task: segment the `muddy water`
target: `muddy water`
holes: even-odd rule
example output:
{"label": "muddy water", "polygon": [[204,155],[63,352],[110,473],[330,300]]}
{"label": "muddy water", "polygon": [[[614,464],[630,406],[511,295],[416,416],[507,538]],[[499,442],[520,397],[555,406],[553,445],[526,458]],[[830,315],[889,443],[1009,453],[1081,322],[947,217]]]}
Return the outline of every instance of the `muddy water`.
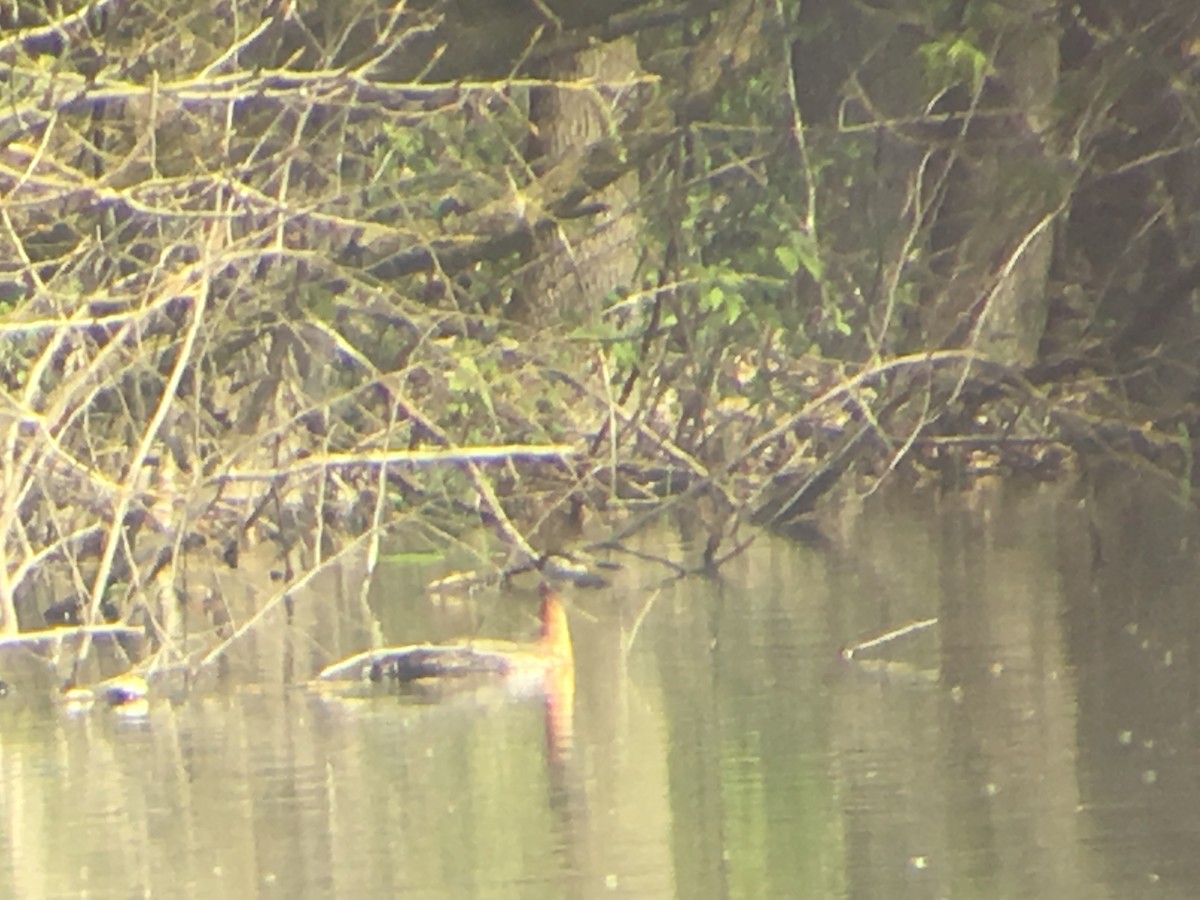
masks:
{"label": "muddy water", "polygon": [[[360,649],[370,637],[353,572],[344,571],[296,601],[294,619],[231,658],[225,677],[192,691],[161,691],[142,716],[63,711],[21,685],[9,656],[3,673],[18,689],[0,705],[0,894],[17,897],[243,896],[824,898],[1193,897],[1200,878],[1200,689],[1197,519],[1144,485],[1123,485],[1096,495],[1078,489],[982,490],[969,495],[893,496],[826,522],[827,546],[810,548],[763,536],[715,578],[666,583],[667,568],[626,556],[611,589],[569,595],[578,661],[573,716],[560,698],[475,692],[435,704],[396,697],[319,695],[292,684],[338,652]],[[468,603],[432,604],[418,586],[439,573],[437,562],[400,560],[379,571],[368,602],[389,642],[476,632],[514,636],[532,630],[532,592],[480,595]],[[697,554],[681,528],[664,528],[639,542],[642,553],[686,561]],[[931,616],[938,622],[843,661],[838,649]]]}

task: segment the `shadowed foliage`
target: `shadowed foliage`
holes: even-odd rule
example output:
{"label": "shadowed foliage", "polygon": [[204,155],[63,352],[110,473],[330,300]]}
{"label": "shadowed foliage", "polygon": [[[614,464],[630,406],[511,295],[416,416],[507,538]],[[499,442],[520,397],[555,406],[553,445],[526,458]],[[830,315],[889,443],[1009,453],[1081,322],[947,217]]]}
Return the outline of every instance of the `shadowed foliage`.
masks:
{"label": "shadowed foliage", "polygon": [[[822,497],[869,489],[891,474],[961,483],[986,470],[1055,477],[1069,461],[1134,463],[1190,491],[1197,374],[1194,363],[1198,14],[1189,3],[1007,1],[999,4],[775,2],[421,2],[102,2],[14,3],[0,10],[5,105],[0,111],[0,438],[3,442],[0,609],[8,633],[39,626],[51,596],[80,596],[63,623],[141,616],[159,639],[174,631],[158,590],[182,595],[213,629],[177,646],[208,661],[252,624],[234,622],[214,591],[180,583],[181,558],[238,567],[251,547],[271,546],[278,589],[262,610],[349,546],[377,549],[387,534],[421,550],[474,552],[480,569],[498,574],[545,564],[546,555],[615,533],[589,526],[595,511],[622,513],[617,539],[680,498],[698,501],[703,566],[714,568],[743,545],[738,529],[753,521],[802,532]],[[466,538],[482,524],[494,540],[484,549]]]}

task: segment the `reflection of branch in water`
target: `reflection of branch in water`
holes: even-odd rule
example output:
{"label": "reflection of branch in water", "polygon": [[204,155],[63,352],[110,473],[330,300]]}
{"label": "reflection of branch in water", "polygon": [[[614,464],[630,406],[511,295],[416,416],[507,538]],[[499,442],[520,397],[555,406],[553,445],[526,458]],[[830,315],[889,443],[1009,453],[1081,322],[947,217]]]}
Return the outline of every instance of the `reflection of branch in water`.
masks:
{"label": "reflection of branch in water", "polygon": [[637,636],[644,621],[661,592],[661,587],[654,590],[647,599],[641,610],[635,620],[624,649],[626,656],[632,648]]}
{"label": "reflection of branch in water", "polygon": [[913,684],[925,684],[939,682],[941,672],[936,668],[921,668],[910,663],[874,658],[857,659],[851,659],[856,673],[882,677],[894,682]]}
{"label": "reflection of branch in water", "polygon": [[680,577],[685,577],[688,573],[687,569],[666,557],[653,554],[629,547],[619,542],[608,544],[608,548],[632,556],[637,559],[658,564],[670,569]]}
{"label": "reflection of branch in water", "polygon": [[923,620],[913,622],[887,632],[875,638],[842,649],[841,655],[844,660],[854,660],[859,653],[898,639],[913,633],[930,627],[938,623],[937,616]]}

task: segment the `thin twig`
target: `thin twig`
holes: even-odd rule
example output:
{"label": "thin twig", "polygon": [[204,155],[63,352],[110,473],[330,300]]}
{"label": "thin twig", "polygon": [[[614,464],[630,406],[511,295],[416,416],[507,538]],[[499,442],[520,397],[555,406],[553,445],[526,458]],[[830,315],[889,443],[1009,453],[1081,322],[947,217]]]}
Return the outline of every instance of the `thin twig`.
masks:
{"label": "thin twig", "polygon": [[936,625],[939,621],[937,617],[930,618],[913,622],[887,632],[877,637],[843,649],[841,653],[843,659],[852,660],[860,653]]}

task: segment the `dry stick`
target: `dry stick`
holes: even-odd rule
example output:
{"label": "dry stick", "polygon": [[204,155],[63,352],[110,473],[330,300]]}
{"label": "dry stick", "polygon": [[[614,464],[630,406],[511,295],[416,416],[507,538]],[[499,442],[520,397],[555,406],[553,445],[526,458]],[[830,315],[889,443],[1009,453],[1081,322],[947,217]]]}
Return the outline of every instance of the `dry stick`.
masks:
{"label": "dry stick", "polygon": [[[860,399],[855,389],[847,394],[848,400],[861,414],[865,422],[862,426],[822,461],[822,465],[814,467],[807,477],[778,508],[780,512],[771,517],[771,522],[777,521],[782,512],[789,509],[848,454],[855,450],[860,441],[870,432],[877,433],[885,446],[890,444],[888,435],[869,406]],[[759,498],[773,487],[771,480],[763,480],[749,496],[744,505],[753,509],[759,502]],[[786,471],[804,452],[807,446],[802,444],[796,447],[785,462],[776,471]]]}
{"label": "dry stick", "polygon": [[[378,562],[380,539],[383,532],[383,519],[388,487],[387,476],[388,463],[384,462],[378,466],[375,503],[367,551],[366,571],[360,590],[360,604],[364,612],[369,614],[368,594]],[[397,404],[389,404],[389,414],[385,440],[391,438],[396,425],[396,413],[398,408]],[[373,639],[378,640],[378,646],[383,644],[382,626],[377,617],[370,616],[369,620],[372,624]]]}
{"label": "dry stick", "polygon": [[[529,445],[521,444],[505,444],[501,445],[413,450],[368,450],[356,452],[340,452],[308,457],[272,470],[232,469],[210,478],[208,484],[253,481],[274,481],[283,476],[291,476],[338,468],[356,468],[398,463],[418,464],[427,463],[461,463],[470,466],[476,463],[516,458],[545,459],[575,455],[576,448],[568,444]],[[406,412],[418,419],[419,415],[406,409]],[[428,420],[421,420],[425,426]]]}
{"label": "dry stick", "polygon": [[[656,433],[643,419],[640,400],[639,409],[631,413],[624,411],[620,405],[625,399],[618,399],[615,404],[605,403],[610,415],[621,419],[623,423],[636,429],[639,435],[653,443],[666,454],[683,463],[697,476],[702,479],[711,477],[709,469],[669,438]],[[557,375],[595,402],[605,402],[605,398],[599,398],[591,389],[564,373],[558,371]],[[722,487],[715,485],[725,495],[725,499],[733,505],[733,501]],[[591,452],[595,452],[598,446],[593,442]],[[607,431],[607,425],[601,432]]]}
{"label": "dry stick", "polygon": [[[354,91],[362,94],[366,103],[376,96],[395,100],[417,101],[455,91],[461,95],[474,94],[494,95],[498,89],[495,81],[419,82],[373,82],[345,69],[331,69],[308,72],[279,68],[270,70],[243,71],[204,79],[197,75],[157,85],[164,99],[176,105],[217,104],[254,100],[294,100],[299,96],[313,106],[343,106]],[[106,79],[90,80],[81,75],[56,70],[52,76],[27,67],[22,74],[42,78],[29,89],[27,102],[6,105],[1,120],[24,122],[26,132],[40,127],[62,108],[85,96],[91,102],[138,103],[145,100],[150,91],[146,84]],[[518,90],[545,87],[590,94],[595,91],[595,79],[583,77],[576,79],[509,78],[503,82],[505,88]],[[659,83],[658,76],[645,75],[607,81],[606,86],[616,91]]]}
{"label": "dry stick", "polygon": [[[994,301],[1011,276],[1017,265],[1032,243],[1066,208],[1071,198],[1069,193],[1055,209],[1047,213],[1026,234],[1008,257],[996,277],[994,286],[988,291],[983,302],[983,307],[972,327],[969,344],[974,344],[982,332],[983,325],[994,305]],[[965,386],[971,371],[971,362],[969,358],[947,403],[947,406],[956,400]]]}
{"label": "dry stick", "polygon": [[619,530],[613,540],[619,541],[641,529],[649,521],[661,515],[663,511],[694,496],[715,483],[715,479],[722,477],[758,454],[766,447],[789,433],[823,406],[841,398],[871,380],[889,372],[921,365],[963,361],[978,358],[972,350],[944,350],[913,354],[895,358],[865,368],[855,375],[809,401],[797,412],[780,424],[752,441],[739,456],[725,463],[709,475],[699,479],[686,489],[652,510],[636,518]]}
{"label": "dry stick", "polygon": [[229,46],[227,50],[198,73],[197,77],[203,79],[211,77],[230,60],[234,60],[236,65],[236,58],[276,22],[276,17],[269,16],[264,18],[260,25],[244,37]]}
{"label": "dry stick", "polygon": [[102,525],[89,525],[60,537],[55,541],[22,560],[13,571],[10,577],[13,585],[20,585],[28,575],[56,554],[81,541],[88,536],[102,530]]}
{"label": "dry stick", "polygon": [[[730,551],[723,555],[715,558],[712,562],[711,568],[715,571],[720,569],[727,562],[745,552],[757,539],[758,535],[754,534],[748,538],[734,546]],[[733,530],[736,530],[736,519],[735,525]]]}
{"label": "dry stick", "polygon": [[[374,43],[378,51],[353,70],[356,78],[362,79],[376,68],[384,63],[395,53],[407,51],[411,40],[420,35],[431,35],[437,30],[437,23],[430,21],[412,24],[404,28],[401,34],[397,28],[404,16],[408,14],[407,3],[403,0],[393,4],[389,18],[379,30],[379,36]],[[432,58],[423,70],[417,74],[416,80],[423,80],[434,63],[441,58],[446,48],[444,42],[432,51]],[[341,45],[328,54],[326,59],[337,58],[340,54]],[[343,33],[342,42],[349,39],[351,30],[347,28]]]}
{"label": "dry stick", "polygon": [[853,660],[858,653],[893,641],[913,633],[936,625],[939,621],[937,617],[932,617],[927,619],[912,622],[885,633],[877,637],[843,649],[840,654],[844,660]]}
{"label": "dry stick", "polygon": [[[66,561],[73,588],[77,597],[87,596],[87,584],[79,563],[76,545],[69,542],[56,541],[55,544],[61,548],[62,556]],[[54,534],[62,535],[66,529],[55,503],[44,504],[45,510]],[[25,542],[24,550],[26,558],[39,556],[28,537],[28,527],[22,527],[21,534]],[[51,496],[51,491],[47,487],[42,490],[47,497]],[[91,529],[102,534],[101,526]],[[71,510],[77,514],[78,510]]]}
{"label": "dry stick", "polygon": [[667,557],[656,555],[629,547],[615,541],[605,542],[602,546],[644,561],[664,566],[669,569],[681,579],[689,574],[686,568]]}
{"label": "dry stick", "polygon": [[[93,587],[87,622],[92,623],[96,621],[124,524],[133,495],[133,485],[165,420],[178,389],[184,372],[190,362],[194,345],[204,320],[204,313],[207,302],[216,231],[210,230],[201,265],[195,268],[198,278],[194,286],[182,285],[191,296],[192,317],[174,366],[157,407],[135,450],[122,488],[118,494],[109,531]],[[90,637],[86,637],[77,657],[77,665],[86,658],[90,649]],[[163,286],[164,294],[170,286],[169,282]]]}
{"label": "dry stick", "polygon": [[872,297],[876,290],[881,290],[885,301],[883,316],[876,336],[868,327],[865,332],[867,343],[870,348],[873,359],[880,359],[895,313],[900,280],[906,269],[904,261],[911,259],[924,222],[921,196],[924,189],[924,173],[926,164],[932,157],[934,151],[929,151],[917,166],[910,194],[914,208],[910,219],[910,223],[900,247],[889,266],[882,248],[878,251],[875,280],[871,290]]}
{"label": "dry stick", "polygon": [[[591,443],[588,456],[595,456],[602,442],[608,444],[608,458],[606,462],[589,470],[580,471],[571,469],[572,483],[553,503],[547,505],[543,513],[532,526],[530,530],[535,533],[550,519],[552,515],[566,504],[570,498],[585,482],[589,481],[592,473],[602,468],[607,468],[610,474],[608,489],[610,499],[615,499],[617,490],[618,446],[616,423],[618,413],[617,400],[613,397],[610,381],[610,372],[606,355],[600,351],[598,358],[602,381],[605,387],[605,401],[607,413],[607,420]],[[583,392],[582,385],[576,388]]]}
{"label": "dry stick", "polygon": [[401,463],[463,463],[475,488],[495,518],[504,537],[532,562],[538,555],[509,519],[489,483],[477,466],[475,462],[524,458],[541,459],[573,456],[577,449],[568,444],[534,445],[505,445],[453,448],[448,437],[410,401],[401,392],[398,378],[382,375],[371,362],[356,351],[352,355],[364,368],[375,376],[376,383],[390,391],[396,403],[410,419],[416,422],[444,446],[439,448],[419,450],[380,450],[351,453],[327,454],[322,457],[310,457],[286,467],[269,472],[231,470],[214,478],[214,482],[273,479],[282,474],[289,475],[324,468]]}
{"label": "dry stick", "polygon": [[474,463],[467,463],[467,470],[477,491],[482,496],[496,520],[501,533],[525,558],[520,563],[532,563],[538,559],[539,555],[532,547],[507,516],[490,483]]}
{"label": "dry stick", "polygon": [[[328,470],[322,470],[319,474],[317,480],[317,489],[315,501],[315,520],[316,528],[313,541],[314,545],[313,557],[315,566],[320,566],[322,562],[324,541],[326,525],[325,520],[325,509],[331,474]],[[327,447],[331,442],[331,436],[327,433],[324,440]],[[274,484],[271,491],[277,495]]]}
{"label": "dry stick", "polygon": [[[308,104],[296,118],[293,130],[293,137],[288,150],[283,153],[283,164],[277,171],[279,185],[276,200],[282,210],[287,208],[287,194],[293,166],[292,162],[299,147],[303,132],[307,126],[316,108]],[[275,234],[275,247],[277,251],[283,251],[285,242],[284,233],[289,220],[281,214],[277,219]]]}
{"label": "dry stick", "polygon": [[[20,429],[18,422],[14,422],[8,427],[4,458],[12,463],[4,467],[4,496],[7,500],[0,518],[0,552],[6,548],[8,535],[12,528],[15,513],[23,500],[28,487],[29,473],[27,462],[31,461],[36,450],[36,442],[30,441],[24,453],[17,452]],[[33,282],[39,295],[46,293],[46,286],[29,256],[6,207],[0,207],[0,218],[22,264],[23,273]],[[34,371],[27,375],[23,401],[17,405],[21,420],[28,421],[31,417],[30,398],[38,380],[34,375],[46,368],[58,345],[51,341],[36,362]],[[0,584],[6,615],[5,628],[15,627],[15,614],[10,621],[8,615],[11,598],[6,565],[0,566]],[[19,471],[25,473],[26,486],[17,492],[15,476]],[[45,139],[49,139],[49,133],[54,128],[48,127]],[[5,396],[11,402],[13,398]]]}
{"label": "dry stick", "polygon": [[[933,199],[928,208],[921,202],[925,194],[924,175],[935,155],[934,149],[925,153],[916,169],[916,181],[907,198],[912,207],[911,226],[905,235],[901,246],[895,256],[896,264],[892,266],[885,295],[887,302],[884,318],[877,339],[868,333],[868,341],[873,344],[872,352],[877,360],[894,314],[900,278],[905,268],[904,261],[909,259],[923,228],[927,223],[927,215],[944,201],[944,191],[948,185],[951,171],[955,169],[962,145],[982,94],[983,82],[981,78],[976,85],[967,114],[963,116],[956,143],[951,148],[949,156],[936,179],[929,195]],[[856,97],[866,105],[869,113],[877,121],[892,121],[873,108],[868,93],[860,88]]]}
{"label": "dry stick", "polygon": [[635,620],[633,627],[630,632],[629,636],[623,647],[623,657],[627,658],[628,654],[631,650],[640,631],[641,626],[651,610],[655,602],[661,594],[661,587],[654,590],[647,599]]}
{"label": "dry stick", "polygon": [[873,379],[888,373],[920,365],[967,361],[978,357],[972,350],[943,350],[911,354],[890,359],[868,367],[814,398],[784,422],[752,441],[740,457],[723,467],[718,474],[723,474],[759,453],[764,447],[786,435],[822,407],[849,394]]}
{"label": "dry stick", "polygon": [[[166,574],[172,577],[182,568],[182,590],[185,596],[187,591],[187,567],[175,567],[175,562],[183,559],[185,537],[187,533],[190,520],[189,510],[186,504],[181,511],[174,533]],[[136,585],[144,599],[147,595],[147,589],[153,586],[163,565],[156,561],[145,573],[133,567],[133,549],[129,544],[128,534],[123,531],[121,536],[125,551],[131,563],[135,584],[131,583],[131,588]],[[155,669],[160,668],[158,664],[165,651],[174,651],[176,642],[171,636],[169,628],[161,626],[158,630],[161,642],[160,652],[156,653],[150,667]],[[185,653],[177,651],[176,656],[181,659],[185,657]],[[151,616],[149,604],[146,604],[146,615]],[[193,493],[196,479],[193,475]]]}
{"label": "dry stick", "polygon": [[[66,336],[53,334],[28,374],[19,408],[21,422],[10,424],[5,456],[10,463],[4,467],[4,505],[0,510],[0,611],[4,618],[1,633],[12,634],[18,630],[14,596],[22,581],[10,578],[7,555],[8,536],[13,533],[19,512],[34,484],[41,444],[35,440],[28,441],[24,449],[18,452],[18,441],[22,424],[34,423],[44,438],[52,432],[46,426],[47,417],[34,413],[35,393],[44,373],[61,347]],[[46,285],[38,274],[29,257],[6,208],[0,210],[0,216],[25,269],[41,295],[46,293]],[[25,566],[26,558],[15,569],[25,574],[32,569]],[[60,454],[73,463],[73,458],[59,449]],[[52,437],[49,442],[56,447]]]}
{"label": "dry stick", "polygon": [[443,447],[420,450],[379,450],[329,454],[319,457],[310,457],[271,471],[231,469],[210,479],[210,483],[221,484],[232,481],[260,481],[334,467],[356,467],[394,463],[463,463],[477,491],[488,505],[506,539],[532,561],[538,556],[508,518],[495,494],[475,463],[516,458],[548,459],[575,455],[577,449],[567,444],[535,445],[512,444],[458,448],[453,448],[447,436],[410,401],[401,392],[398,378],[394,375],[384,375],[363,355],[345,342],[341,336],[333,334],[339,348],[349,353],[363,368],[374,376],[374,383],[388,390],[405,414],[436,438]]}
{"label": "dry stick", "polygon": [[[610,483],[609,487],[610,499],[615,499],[617,495],[617,473],[619,460],[618,451],[617,424],[617,402],[612,392],[611,379],[607,358],[604,352],[600,350],[598,354],[606,397],[608,414],[606,423],[609,433],[609,455],[608,466],[610,474]],[[593,452],[598,448],[593,444]]]}
{"label": "dry stick", "polygon": [[[10,190],[9,194],[15,194],[27,183],[33,173],[45,156],[45,151],[54,133],[57,120],[57,113],[55,113],[48,122],[41,140],[36,150],[32,155],[20,177]],[[44,290],[45,286],[38,277],[37,282],[39,289]],[[18,246],[23,250],[23,244],[18,242]]]}
{"label": "dry stick", "polygon": [[[908,454],[919,436],[929,422],[929,414],[932,407],[933,389],[932,371],[930,373],[925,399],[924,406],[916,424],[912,428],[908,437],[903,445],[895,451],[888,465],[886,474],[891,474]],[[880,476],[870,488],[864,493],[863,498],[872,496],[881,486],[884,482],[884,476]]]}
{"label": "dry stick", "polygon": [[4,59],[3,54],[16,53],[18,46],[31,42],[37,43],[51,40],[69,45],[72,41],[72,30],[81,33],[87,33],[93,15],[98,17],[105,12],[105,7],[118,5],[118,0],[92,0],[77,11],[63,15],[48,24],[11,31],[4,41],[0,42],[0,59]]}
{"label": "dry stick", "polygon": [[[198,262],[166,279],[159,289],[159,298],[143,308],[140,316],[127,320],[90,362],[88,366],[60,385],[54,402],[44,415],[35,418],[46,442],[87,481],[97,482],[103,489],[102,495],[108,497],[120,494],[130,482],[120,485],[92,472],[89,467],[77,461],[57,444],[58,435],[68,431],[79,417],[84,415],[91,401],[102,388],[100,377],[108,366],[118,367],[120,360],[116,358],[142,319],[148,319],[181,293],[175,290],[175,285],[186,285],[199,270]],[[43,355],[30,375],[24,404],[32,410],[36,405],[33,390],[40,381],[49,357]],[[85,319],[88,313],[85,306],[75,311],[76,318]],[[129,478],[135,477],[139,469],[132,469]],[[162,268],[164,260],[160,259],[155,270]]]}
{"label": "dry stick", "polygon": [[326,567],[334,565],[358,550],[360,545],[369,539],[369,531],[352,540],[344,547],[325,560],[321,566],[312,568],[273,594],[260,609],[219,644],[210,650],[202,657],[193,670],[193,675],[210,665],[224,655],[233,644],[255,628],[260,623],[291,593],[305,586]]}
{"label": "dry stick", "polygon": [[89,637],[99,635],[126,635],[138,637],[144,635],[144,628],[119,624],[103,624],[101,625],[85,625],[49,628],[40,630],[23,632],[15,635],[0,635],[0,646],[6,647],[28,645],[51,641],[60,641],[74,637]]}
{"label": "dry stick", "polygon": [[[796,79],[789,75],[786,79],[791,132],[799,153],[806,194],[805,215],[804,225],[807,236],[815,247],[819,246],[816,216],[818,204],[818,181],[807,146],[803,118],[800,111],[801,106],[796,87]],[[781,43],[788,74],[794,72],[794,41],[784,38]],[[773,0],[772,7],[778,24],[788,21],[788,15],[783,11],[781,0]],[[778,33],[782,36],[787,34],[786,29],[780,28]]]}
{"label": "dry stick", "polygon": [[[532,562],[538,559],[538,555],[515,527],[503,509],[490,484],[474,462],[480,456],[472,455],[466,459],[466,469],[476,490],[488,506],[496,521],[503,536],[526,557],[525,562]],[[448,447],[451,443],[442,430],[433,422],[425,417],[402,393],[398,383],[392,387],[393,402],[402,409],[407,416],[429,432],[442,444]],[[552,454],[559,456],[570,455],[575,451],[567,446],[565,453]],[[567,445],[555,445],[562,448]],[[553,455],[542,453],[542,456]]]}

